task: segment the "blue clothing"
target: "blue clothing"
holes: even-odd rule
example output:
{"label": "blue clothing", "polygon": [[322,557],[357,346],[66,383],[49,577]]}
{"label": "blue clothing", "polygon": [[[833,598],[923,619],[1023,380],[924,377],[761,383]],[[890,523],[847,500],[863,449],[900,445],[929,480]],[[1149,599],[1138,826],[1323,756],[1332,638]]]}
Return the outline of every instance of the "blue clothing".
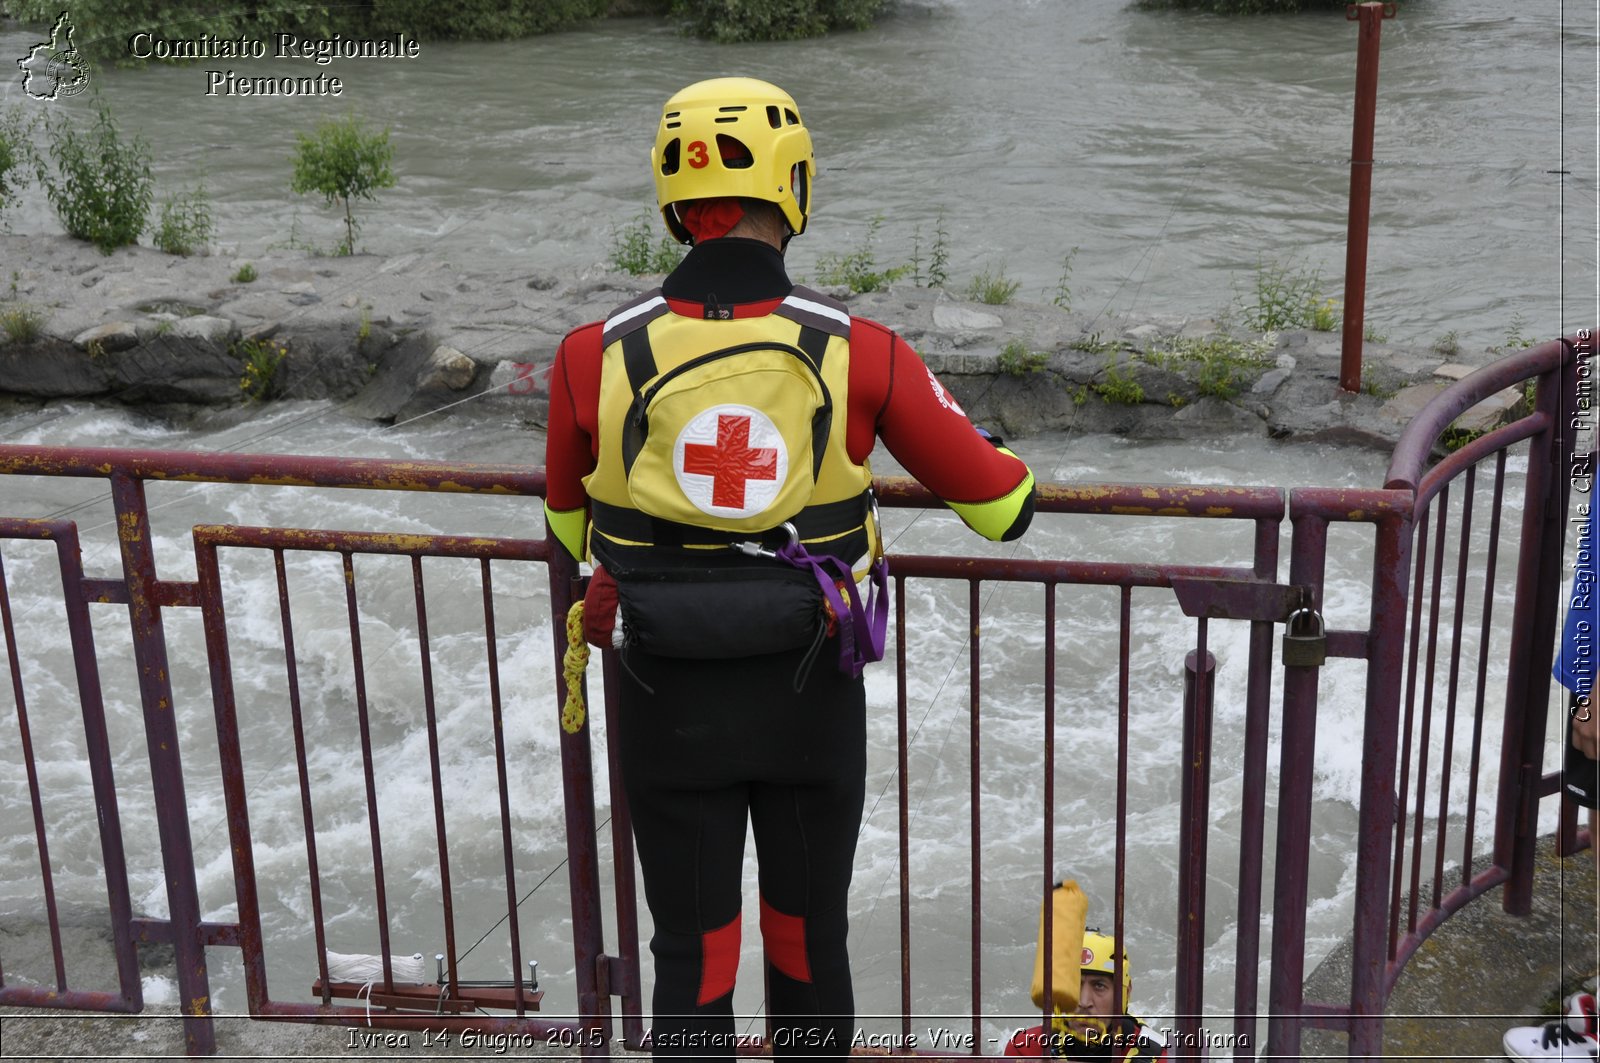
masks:
{"label": "blue clothing", "polygon": [[1570,595],[1567,602],[1566,622],[1556,647],[1553,675],[1563,686],[1580,695],[1589,693],[1593,685],[1597,664],[1596,638],[1600,638],[1600,615],[1596,615],[1598,606],[1596,576],[1595,503],[1591,502],[1579,539]]}

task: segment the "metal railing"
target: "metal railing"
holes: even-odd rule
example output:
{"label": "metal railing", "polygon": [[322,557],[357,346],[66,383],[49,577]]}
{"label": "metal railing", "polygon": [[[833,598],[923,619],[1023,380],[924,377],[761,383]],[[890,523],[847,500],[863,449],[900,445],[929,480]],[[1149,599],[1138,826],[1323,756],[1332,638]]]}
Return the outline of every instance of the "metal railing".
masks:
{"label": "metal railing", "polygon": [[[609,846],[597,815],[591,726],[563,732],[565,616],[581,585],[571,560],[547,542],[494,536],[193,524],[194,580],[158,576],[146,483],[163,481],[541,496],[542,472],[524,467],[0,445],[0,474],[108,480],[122,573],[95,579],[81,571],[76,525],[64,519],[0,519],[0,605],[29,807],[5,810],[32,820],[52,959],[45,977],[0,963],[0,1005],[141,1011],[137,943],[170,943],[191,1053],[215,1050],[207,946],[239,948],[253,1017],[422,1030],[493,1030],[589,1055],[646,1044],[630,825],[612,764]],[[910,1046],[927,979],[914,977],[919,932],[912,748],[909,660],[917,648],[914,593],[942,595],[940,610],[965,619],[968,865],[955,881],[967,894],[967,1033],[924,1054],[999,1054],[985,1034],[986,839],[984,752],[1003,717],[985,680],[996,668],[982,622],[988,595],[1008,587],[1040,621],[1027,658],[1038,677],[1037,762],[1021,766],[1040,780],[1037,898],[1059,878],[1057,772],[1062,630],[1059,596],[1105,593],[1116,602],[1103,634],[1115,647],[1115,804],[1109,899],[1114,933],[1126,932],[1128,790],[1134,637],[1175,601],[1186,626],[1174,953],[1174,1057],[1207,1055],[1205,975],[1212,882],[1233,883],[1234,975],[1228,994],[1233,1054],[1267,1053],[1294,1056],[1307,1026],[1345,1031],[1352,1058],[1380,1053],[1384,1002],[1406,961],[1429,932],[1482,892],[1505,883],[1508,909],[1526,911],[1537,803],[1558,791],[1540,763],[1572,440],[1567,419],[1590,349],[1583,335],[1519,353],[1448,388],[1406,431],[1381,490],[1260,488],[1053,484],[1041,487],[1038,519],[1197,520],[1242,529],[1234,565],[892,554],[895,674],[898,903],[899,1044]],[[1305,1001],[1306,933],[1320,666],[1274,663],[1274,627],[1300,608],[1323,612],[1330,529],[1370,528],[1372,567],[1366,624],[1328,628],[1320,650],[1365,663],[1365,723],[1349,999]],[[20,539],[54,542],[93,793],[118,988],[76,988],[69,979],[55,906],[48,790],[34,774],[40,698],[62,698],[60,684],[29,689],[4,568],[5,547]],[[519,917],[526,878],[517,859],[539,814],[516,801],[503,686],[504,586],[524,587],[530,574],[547,587],[552,641],[544,721],[563,779],[560,818],[573,958],[573,1016],[542,1016]],[[125,608],[163,869],[167,915],[133,913],[112,755],[107,742],[92,618],[109,623],[109,606]],[[197,779],[179,744],[195,740],[192,711],[178,717],[167,625],[201,626],[237,918],[204,919],[185,787]],[[283,942],[264,929],[255,855],[262,827],[250,808],[262,771],[290,776],[300,823],[278,842],[304,874],[304,948],[314,949],[311,1000],[268,989],[269,954]],[[1211,807],[1218,736],[1213,632],[1231,621],[1249,626],[1241,673],[1239,753],[1237,855],[1219,857]],[[383,862],[395,808],[403,830],[430,830],[434,858],[402,901],[427,913],[445,943],[440,966],[422,987],[397,974],[392,926],[398,872]],[[351,674],[336,707],[309,708],[301,675],[309,646],[334,636],[295,624],[297,594],[340,595],[346,620],[337,648]],[[369,600],[386,600],[398,643],[415,646],[417,681],[399,709],[375,706],[363,641]],[[1522,380],[1538,380],[1533,410],[1428,466],[1436,440],[1463,410]],[[482,716],[442,721],[431,626],[441,615],[482,664],[480,690],[449,689],[449,702],[482,704]],[[497,912],[506,926],[512,976],[492,986],[462,978],[461,903],[470,891],[474,926]],[[233,663],[241,617],[270,618],[282,687],[242,696]],[[344,928],[354,910],[374,929],[380,963],[362,983],[329,969],[330,924]],[[461,748],[492,749],[494,806],[463,829],[452,774]],[[413,734],[426,786],[400,805],[380,790],[395,762],[378,756],[384,742]],[[329,881],[318,854],[354,831],[370,853],[371,887]],[[287,760],[259,768],[242,725],[275,711]],[[1509,451],[1527,447],[1520,528],[1502,536]],[[1489,675],[1503,663],[1507,674],[1500,763],[1479,755],[1495,713]],[[1485,867],[1474,854],[1479,794],[1495,793],[1496,842]],[[937,503],[912,482],[880,481],[885,508],[929,508]],[[360,795],[331,803],[322,796],[334,756],[360,776]],[[230,586],[225,556],[271,566],[254,591]],[[1283,518],[1292,524],[1288,580],[1277,580]],[[454,564],[459,578],[430,589],[427,565]],[[600,654],[603,689],[623,680],[611,653]],[[1467,780],[1465,812],[1450,805],[1451,784]],[[1260,926],[1270,911],[1271,941],[1264,957]],[[1564,845],[1575,844],[1570,813],[1562,820]],[[1498,605],[1515,579],[1509,620]],[[1483,536],[1486,562],[1468,559]],[[1511,578],[1500,558],[1517,550]],[[1477,506],[1486,479],[1489,516]]]}

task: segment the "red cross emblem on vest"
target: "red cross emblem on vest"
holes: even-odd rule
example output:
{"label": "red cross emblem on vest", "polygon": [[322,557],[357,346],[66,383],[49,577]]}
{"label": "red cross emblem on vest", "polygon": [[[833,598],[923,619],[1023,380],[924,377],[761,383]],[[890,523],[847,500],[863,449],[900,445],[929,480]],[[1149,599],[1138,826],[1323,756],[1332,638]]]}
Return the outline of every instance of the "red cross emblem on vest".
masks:
{"label": "red cross emblem on vest", "polygon": [[689,443],[684,446],[683,472],[712,477],[712,502],[715,506],[736,509],[745,509],[746,485],[751,480],[769,481],[778,479],[778,451],[774,447],[750,447],[751,418],[747,415],[723,413],[717,415],[716,443]]}

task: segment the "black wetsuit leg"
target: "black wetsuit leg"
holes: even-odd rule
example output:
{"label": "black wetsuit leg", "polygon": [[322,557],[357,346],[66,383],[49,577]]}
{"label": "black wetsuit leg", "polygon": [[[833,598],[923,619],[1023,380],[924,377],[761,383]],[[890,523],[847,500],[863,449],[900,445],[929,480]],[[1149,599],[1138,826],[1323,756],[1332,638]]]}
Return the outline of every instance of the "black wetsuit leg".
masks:
{"label": "black wetsuit leg", "polygon": [[853,995],[846,944],[848,891],[863,804],[865,761],[864,689],[860,680],[840,675],[829,660],[817,661],[798,695],[792,688],[805,651],[723,661],[673,660],[630,651],[626,662],[638,681],[624,676],[619,693],[618,750],[654,930],[651,947],[655,960],[652,1031],[656,1054],[732,1058],[732,980],[722,960],[728,925],[740,918],[740,889],[747,822],[753,826],[764,902],[761,924],[768,933],[768,1003],[777,1055],[844,1055],[854,1032]]}

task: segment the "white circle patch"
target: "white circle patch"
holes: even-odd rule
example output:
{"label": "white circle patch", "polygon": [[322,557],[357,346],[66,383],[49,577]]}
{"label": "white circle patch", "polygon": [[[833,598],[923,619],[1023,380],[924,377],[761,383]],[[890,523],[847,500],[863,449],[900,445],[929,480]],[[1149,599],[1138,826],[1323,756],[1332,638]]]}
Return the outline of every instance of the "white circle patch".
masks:
{"label": "white circle patch", "polygon": [[759,409],[735,404],[723,404],[704,410],[689,421],[675,439],[672,464],[680,488],[694,506],[708,515],[731,518],[752,516],[763,512],[774,502],[787,478],[788,460],[784,439],[771,419]]}

